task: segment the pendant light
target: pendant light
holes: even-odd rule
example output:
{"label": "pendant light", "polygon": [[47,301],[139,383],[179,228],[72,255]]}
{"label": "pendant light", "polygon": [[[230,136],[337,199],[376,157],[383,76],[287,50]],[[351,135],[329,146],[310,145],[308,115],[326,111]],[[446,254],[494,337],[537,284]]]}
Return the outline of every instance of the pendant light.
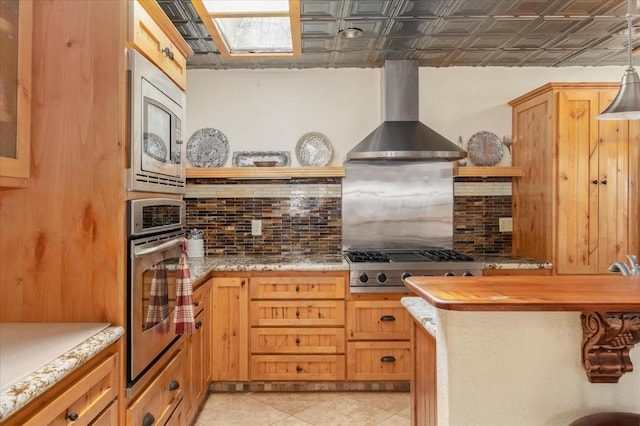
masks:
{"label": "pendant light", "polygon": [[629,41],[628,45],[629,59],[629,65],[622,79],[620,89],[617,95],[611,104],[603,112],[596,116],[596,119],[603,120],[636,120],[640,119],[640,78],[632,64],[632,0],[628,0],[628,9],[627,16]]}

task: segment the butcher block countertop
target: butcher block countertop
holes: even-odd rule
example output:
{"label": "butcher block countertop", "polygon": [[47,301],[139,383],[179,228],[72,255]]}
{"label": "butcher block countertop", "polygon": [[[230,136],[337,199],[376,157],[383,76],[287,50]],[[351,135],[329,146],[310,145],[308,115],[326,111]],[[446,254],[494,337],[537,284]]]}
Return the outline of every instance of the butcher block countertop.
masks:
{"label": "butcher block countertop", "polygon": [[111,326],[107,323],[0,323],[0,421],[5,419],[41,394],[81,365],[119,339],[124,333],[123,327]]}
{"label": "butcher block countertop", "polygon": [[587,311],[610,312],[640,312],[640,276],[602,275],[575,275],[573,276],[516,276],[472,277],[410,277],[405,280],[405,286],[436,308],[457,311]]}

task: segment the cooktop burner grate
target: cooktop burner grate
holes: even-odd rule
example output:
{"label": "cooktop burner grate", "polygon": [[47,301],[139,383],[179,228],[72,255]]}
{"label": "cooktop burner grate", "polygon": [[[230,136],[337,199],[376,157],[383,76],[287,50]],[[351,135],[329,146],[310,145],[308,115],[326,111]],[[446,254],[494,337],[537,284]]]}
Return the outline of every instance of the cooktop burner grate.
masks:
{"label": "cooktop burner grate", "polygon": [[347,251],[345,254],[349,261],[353,263],[380,263],[403,262],[465,262],[474,261],[471,257],[449,249],[432,248],[434,249],[414,250],[405,250],[383,251],[367,250]]}

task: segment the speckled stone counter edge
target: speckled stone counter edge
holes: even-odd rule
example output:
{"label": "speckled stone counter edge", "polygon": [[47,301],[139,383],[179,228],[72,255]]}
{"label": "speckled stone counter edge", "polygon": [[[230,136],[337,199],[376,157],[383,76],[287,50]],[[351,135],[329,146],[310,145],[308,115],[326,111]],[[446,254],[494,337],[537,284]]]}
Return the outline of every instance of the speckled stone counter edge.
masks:
{"label": "speckled stone counter edge", "polygon": [[436,308],[431,305],[420,297],[403,297],[401,300],[402,305],[406,308],[416,321],[424,327],[426,331],[432,335],[435,339],[436,335],[437,322],[436,315]]}
{"label": "speckled stone counter edge", "polygon": [[107,328],[83,342],[64,354],[34,372],[21,381],[11,386],[0,394],[0,421],[4,420],[10,416],[80,366],[124,335],[124,328],[120,326],[113,326]]}

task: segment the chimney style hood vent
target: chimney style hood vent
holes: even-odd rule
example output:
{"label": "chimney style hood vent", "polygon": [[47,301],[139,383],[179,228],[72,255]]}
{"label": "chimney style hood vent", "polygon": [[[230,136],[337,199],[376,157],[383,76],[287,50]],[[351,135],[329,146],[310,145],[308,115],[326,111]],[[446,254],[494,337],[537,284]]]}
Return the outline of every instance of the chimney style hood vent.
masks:
{"label": "chimney style hood vent", "polygon": [[362,141],[347,153],[347,161],[354,160],[429,161],[452,161],[467,157],[467,153],[461,148],[419,121],[418,95],[418,62],[411,60],[386,60],[384,67],[384,73],[383,102],[385,106],[384,113],[384,122],[373,131]]}

